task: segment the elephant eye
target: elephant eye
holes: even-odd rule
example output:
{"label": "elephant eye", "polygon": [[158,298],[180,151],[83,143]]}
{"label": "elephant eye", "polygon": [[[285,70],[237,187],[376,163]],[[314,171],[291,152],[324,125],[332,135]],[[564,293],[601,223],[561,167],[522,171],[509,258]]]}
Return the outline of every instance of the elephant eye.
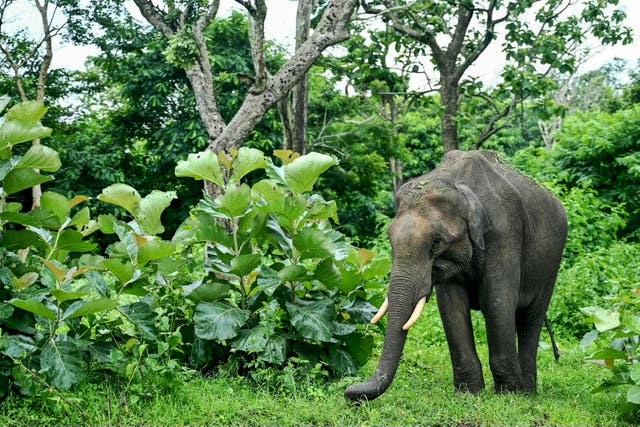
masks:
{"label": "elephant eye", "polygon": [[435,237],[432,243],[431,249],[431,253],[434,255],[438,255],[443,252],[444,248],[445,250],[446,242],[440,237]]}

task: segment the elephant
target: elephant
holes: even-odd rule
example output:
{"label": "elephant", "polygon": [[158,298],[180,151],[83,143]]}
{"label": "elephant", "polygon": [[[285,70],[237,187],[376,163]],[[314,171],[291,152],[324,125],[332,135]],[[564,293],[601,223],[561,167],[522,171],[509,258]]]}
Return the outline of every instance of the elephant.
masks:
{"label": "elephant", "polygon": [[353,401],[372,400],[384,393],[393,381],[410,327],[417,321],[435,286],[437,304],[448,344],[455,391],[477,393],[485,387],[481,364],[475,346],[470,310],[480,310],[484,316],[489,352],[489,362],[496,392],[532,392],[536,390],[538,342],[555,283],[568,231],[566,212],[560,201],[545,187],[503,162],[494,151],[453,151],[446,152],[439,166],[427,174],[404,183],[396,193],[397,212],[388,229],[393,256],[387,297],[371,322],[375,323],[388,312],[383,348],[376,370],[368,381],[351,385],[345,392],[345,398]]}

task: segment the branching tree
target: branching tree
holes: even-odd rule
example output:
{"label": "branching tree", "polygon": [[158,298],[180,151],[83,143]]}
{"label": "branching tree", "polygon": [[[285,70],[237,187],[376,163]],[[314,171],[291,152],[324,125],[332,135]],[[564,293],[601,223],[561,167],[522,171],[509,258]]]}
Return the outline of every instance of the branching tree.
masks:
{"label": "branching tree", "polygon": [[[325,49],[348,38],[349,24],[357,4],[356,0],[332,0],[328,2],[312,34],[298,46],[290,59],[274,73],[268,69],[265,54],[264,22],[267,12],[266,0],[235,0],[249,13],[251,46],[255,74],[252,78],[252,85],[240,108],[229,122],[225,123],[217,107],[209,54],[203,35],[204,30],[212,23],[218,12],[220,0],[201,2],[191,1],[179,2],[167,1],[160,8],[150,0],[134,0],[144,18],[168,38],[170,47],[168,54],[169,59],[179,63],[185,70],[195,94],[198,111],[206,127],[210,140],[209,149],[216,151],[239,146],[267,111],[286,95],[305,75],[310,67]],[[171,49],[181,54],[172,54]]]}
{"label": "branching tree", "polygon": [[[438,88],[443,108],[441,119],[442,142],[446,152],[459,147],[458,116],[464,77],[492,43],[501,38],[507,64],[502,73],[503,89],[512,92],[512,101],[496,111],[496,120],[488,120],[486,129],[480,132],[481,138],[487,139],[498,129],[497,120],[507,116],[519,102],[540,93],[550,87],[544,81],[552,70],[570,74],[574,67],[576,51],[588,35],[594,36],[604,44],[626,43],[631,41],[631,30],[622,26],[625,15],[621,10],[610,11],[608,7],[617,4],[617,0],[586,0],[578,3],[572,0],[437,0],[426,2],[395,0],[363,0],[364,8],[368,13],[379,17],[402,36],[397,46],[402,59],[417,65],[422,57],[428,53],[432,64],[439,76]],[[425,70],[429,65],[421,64]],[[481,140],[474,145],[481,145]]]}

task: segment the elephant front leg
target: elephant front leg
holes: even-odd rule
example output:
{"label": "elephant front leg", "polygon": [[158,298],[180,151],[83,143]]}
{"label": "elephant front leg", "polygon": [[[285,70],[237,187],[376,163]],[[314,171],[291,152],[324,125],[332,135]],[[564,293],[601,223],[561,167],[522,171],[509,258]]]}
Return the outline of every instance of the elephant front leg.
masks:
{"label": "elephant front leg", "polygon": [[496,392],[518,392],[523,391],[522,373],[517,351],[516,344],[515,310],[506,309],[507,313],[503,313],[506,307],[492,307],[488,313],[485,313],[485,317],[489,350],[490,367],[494,380],[494,387]]}
{"label": "elephant front leg", "polygon": [[436,298],[448,343],[453,369],[455,391],[477,393],[485,387],[481,364],[476,351],[470,314],[470,307],[468,294],[462,286],[456,283],[445,283],[437,286]]}

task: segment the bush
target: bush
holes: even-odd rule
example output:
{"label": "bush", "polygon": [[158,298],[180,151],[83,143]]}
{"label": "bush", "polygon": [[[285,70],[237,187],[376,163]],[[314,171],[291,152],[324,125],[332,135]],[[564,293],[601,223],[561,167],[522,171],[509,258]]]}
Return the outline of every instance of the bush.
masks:
{"label": "bush", "polygon": [[[272,366],[298,373],[308,369],[316,378],[339,373],[353,373],[369,359],[373,342],[370,328],[364,326],[376,311],[370,301],[380,302],[384,279],[390,267],[389,257],[376,257],[373,251],[353,248],[340,233],[332,229],[330,219],[336,220],[336,204],[310,192],[318,176],[335,162],[333,158],[313,152],[297,159],[292,153],[282,153],[285,164],[278,167],[258,150],[243,148],[229,157],[208,152],[191,156],[176,167],[177,175],[206,179],[222,186],[223,193],[215,199],[204,198],[169,242],[157,236],[165,232],[160,217],[176,196],[174,192],[153,191],[144,197],[128,184],[114,184],[104,189],[97,199],[126,211],[126,221],[109,214],[91,218],[87,196],[66,197],[50,191],[43,193],[41,206],[25,213],[21,204],[11,200],[15,194],[52,178],[35,170],[54,172],[61,166],[56,152],[43,145],[35,145],[22,156],[12,154],[13,146],[50,133],[39,121],[46,110],[41,103],[23,103],[12,108],[0,120],[0,314],[0,395],[12,387],[20,392],[65,401],[61,391],[100,375],[116,376],[123,385],[124,401],[130,402],[154,392],[142,383],[142,378],[155,378],[160,386],[174,384],[192,369],[223,363],[246,370]],[[249,187],[242,179],[256,169],[266,170],[270,177]],[[98,234],[112,235],[111,243],[104,251],[91,240]]]}
{"label": "bush", "polygon": [[588,306],[597,306],[607,308],[614,308],[620,295],[627,294],[638,286],[636,278],[640,276],[640,244],[619,242],[607,248],[602,248],[576,256],[570,266],[565,265],[560,271],[555,290],[551,303],[548,316],[557,331],[568,336],[580,338],[590,330],[581,309]]}
{"label": "bush", "polygon": [[636,287],[622,289],[610,298],[606,308],[599,306],[585,307],[582,311],[596,327],[584,337],[582,343],[585,347],[596,346],[596,351],[586,358],[587,362],[598,364],[610,370],[612,374],[596,388],[592,392],[611,392],[622,391],[621,412],[625,413],[630,420],[636,423],[640,420],[640,318],[638,314],[640,309],[639,296],[640,290]]}
{"label": "bush", "polygon": [[[243,147],[230,154],[206,152],[191,155],[176,167],[176,175],[203,179],[222,188],[222,194],[213,200],[205,197],[177,232],[180,239],[207,244],[206,253],[207,276],[189,287],[186,294],[197,304],[194,316],[195,333],[203,347],[213,343],[226,349],[229,360],[243,367],[264,365],[283,366],[288,359],[297,357],[310,367],[320,364],[332,373],[355,373],[370,357],[373,339],[365,326],[377,311],[369,301],[373,298],[379,300],[384,278],[391,266],[388,258],[374,258],[375,252],[351,247],[342,234],[332,229],[330,220],[337,221],[336,204],[310,192],[320,174],[336,163],[333,157],[317,153],[300,156],[286,150],[278,153],[283,165],[278,167],[259,150]],[[266,170],[268,177],[250,186],[242,181],[245,176],[254,170]],[[207,359],[198,362],[206,365]]]}

